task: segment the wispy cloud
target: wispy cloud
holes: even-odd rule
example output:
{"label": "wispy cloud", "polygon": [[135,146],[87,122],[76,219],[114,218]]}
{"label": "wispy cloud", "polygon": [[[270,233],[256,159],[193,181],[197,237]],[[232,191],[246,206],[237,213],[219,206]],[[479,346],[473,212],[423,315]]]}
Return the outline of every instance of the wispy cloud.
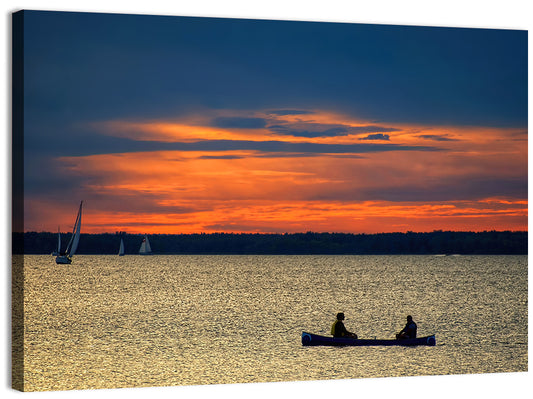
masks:
{"label": "wispy cloud", "polygon": [[381,140],[388,141],[390,140],[390,136],[389,135],[378,133],[380,134],[372,134],[365,137],[358,139],[361,140]]}
{"label": "wispy cloud", "polygon": [[426,140],[441,141],[459,141],[458,139],[449,137],[450,136],[444,135],[429,135],[425,134],[427,135],[420,135],[416,137],[418,137]]}
{"label": "wispy cloud", "polygon": [[[386,132],[394,132],[400,130],[395,128],[372,125],[354,126],[342,124],[331,124],[308,122],[299,122],[297,123],[291,123],[270,125],[268,128],[273,132],[277,134],[290,136],[311,138],[322,137],[334,137],[363,134],[367,133]],[[384,137],[384,135],[375,134],[374,137]]]}
{"label": "wispy cloud", "polygon": [[[317,124],[308,124],[304,127],[308,129],[299,130],[295,127],[290,125],[273,125],[269,126],[269,129],[276,134],[289,136],[300,137],[312,138],[321,137],[330,137],[345,136],[349,134],[347,128],[343,126],[329,126]],[[300,129],[302,127],[300,124]]]}
{"label": "wispy cloud", "polygon": [[375,153],[397,151],[413,151],[432,152],[445,151],[445,149],[432,146],[389,144],[379,144],[375,143],[369,144],[335,144],[304,142],[270,141],[221,140],[202,140],[204,141],[177,143],[147,142],[148,148],[152,151],[187,151],[191,152],[202,151],[215,151],[219,152],[234,151],[256,151],[266,153],[284,153],[335,154],[360,154]]}
{"label": "wispy cloud", "polygon": [[304,110],[288,109],[286,110],[271,110],[266,113],[271,114],[279,116],[294,115],[309,115],[314,113],[314,111]]}
{"label": "wispy cloud", "polygon": [[223,128],[251,129],[260,129],[265,127],[267,123],[265,119],[261,118],[241,117],[219,117],[211,120],[211,126]]}

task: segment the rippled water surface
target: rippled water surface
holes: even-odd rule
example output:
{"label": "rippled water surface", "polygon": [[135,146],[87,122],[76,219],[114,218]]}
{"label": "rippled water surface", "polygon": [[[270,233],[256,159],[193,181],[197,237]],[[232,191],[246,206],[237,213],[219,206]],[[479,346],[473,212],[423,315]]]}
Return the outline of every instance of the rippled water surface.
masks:
{"label": "rippled water surface", "polygon": [[[25,256],[24,390],[28,391],[260,382],[424,375],[527,371],[527,256],[123,256],[76,256],[73,265],[56,265],[51,256]],[[327,334],[338,311],[346,312],[346,327],[363,338],[390,338],[405,325],[405,316],[410,313],[418,324],[419,336],[436,333],[437,347],[302,347],[301,331]]]}

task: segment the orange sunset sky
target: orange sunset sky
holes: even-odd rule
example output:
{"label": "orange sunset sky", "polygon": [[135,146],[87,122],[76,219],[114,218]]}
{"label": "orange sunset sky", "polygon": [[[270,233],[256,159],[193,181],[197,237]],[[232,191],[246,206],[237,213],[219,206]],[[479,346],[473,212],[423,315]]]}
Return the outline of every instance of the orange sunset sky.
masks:
{"label": "orange sunset sky", "polygon": [[[82,232],[177,233],[243,232],[274,233],[314,231],[364,233],[448,230],[472,231],[495,230],[527,230],[527,60],[524,33],[505,31],[403,27],[344,24],[319,24],[190,19],[103,19],[94,38],[82,29],[104,17],[37,13],[29,18],[26,51],[25,194],[24,231],[71,231],[79,202],[84,201]],[[44,51],[52,44],[66,53]],[[432,45],[441,41],[443,51],[437,52]],[[342,39],[328,42],[329,34]]]}

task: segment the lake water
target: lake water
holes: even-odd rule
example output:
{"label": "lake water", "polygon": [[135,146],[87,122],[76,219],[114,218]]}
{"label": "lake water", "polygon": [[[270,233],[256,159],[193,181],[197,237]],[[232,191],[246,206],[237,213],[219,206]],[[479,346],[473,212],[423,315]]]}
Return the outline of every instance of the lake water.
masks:
{"label": "lake water", "polygon": [[[24,390],[29,391],[290,381],[528,371],[528,309],[527,256],[127,256],[76,256],[72,265],[56,265],[51,256],[25,256],[24,337]],[[363,338],[391,338],[404,326],[406,314],[411,314],[418,325],[418,336],[436,334],[436,347],[302,347],[301,331],[327,335],[336,315],[340,310],[346,314],[345,326]]]}

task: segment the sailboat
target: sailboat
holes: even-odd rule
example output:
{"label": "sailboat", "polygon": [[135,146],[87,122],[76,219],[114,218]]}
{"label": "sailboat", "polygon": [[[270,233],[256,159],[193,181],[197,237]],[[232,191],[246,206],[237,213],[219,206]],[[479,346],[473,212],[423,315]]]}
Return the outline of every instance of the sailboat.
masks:
{"label": "sailboat", "polygon": [[119,251],[118,255],[120,256],[124,256],[124,245],[122,237],[120,243]]}
{"label": "sailboat", "polygon": [[142,255],[151,255],[152,253],[149,241],[147,235],[145,235],[142,242],[139,250],[139,254]]}
{"label": "sailboat", "polygon": [[[79,209],[76,220],[74,226],[72,236],[68,244],[64,254],[59,253],[59,254],[56,258],[56,264],[72,264],[72,257],[75,253],[78,246],[80,236],[81,222],[82,207],[83,201],[81,201]],[[60,248],[57,249],[60,251]]]}
{"label": "sailboat", "polygon": [[57,256],[60,255],[61,243],[61,238],[60,229],[58,226],[58,241],[57,250],[53,251],[51,255],[53,256]]}

